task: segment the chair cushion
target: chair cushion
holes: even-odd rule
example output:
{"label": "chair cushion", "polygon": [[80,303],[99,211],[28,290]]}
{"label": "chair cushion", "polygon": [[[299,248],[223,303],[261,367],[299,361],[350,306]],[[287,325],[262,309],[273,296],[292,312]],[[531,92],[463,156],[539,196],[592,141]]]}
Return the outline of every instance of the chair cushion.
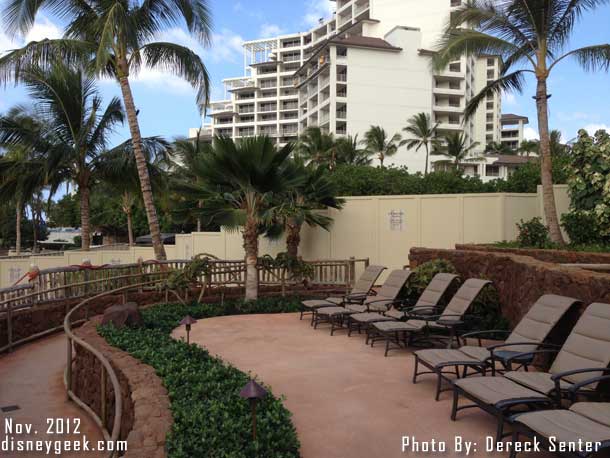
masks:
{"label": "chair cushion", "polygon": [[397,320],[400,320],[406,317],[404,312],[396,309],[395,308],[391,308],[390,310],[385,313],[385,316],[391,317]]}
{"label": "chair cushion", "polygon": [[425,349],[416,351],[415,353],[419,359],[434,367],[441,365],[445,365],[454,362],[458,363],[463,362],[476,363],[481,362],[477,359],[469,356],[459,350],[451,349]]}
{"label": "chair cushion", "polygon": [[486,349],[488,348],[477,346],[462,346],[459,350],[465,354],[469,356],[482,362],[488,359],[491,355],[490,351]]}
{"label": "chair cushion", "polygon": [[[511,371],[504,374],[505,377],[524,386],[545,394],[551,393],[554,389],[555,385],[551,378],[553,374],[540,372]],[[561,386],[563,390],[569,388],[570,384],[562,381]]]}
{"label": "chair cushion", "polygon": [[367,308],[365,305],[353,304],[347,304],[346,307],[347,310],[352,313],[363,313],[367,312]]}
{"label": "chair cushion", "polygon": [[580,402],[572,405],[569,409],[581,415],[608,427],[610,427],[610,403],[594,402]]}
{"label": "chair cushion", "polygon": [[385,322],[373,323],[373,327],[377,329],[382,332],[392,332],[413,331],[415,332],[420,331],[425,328],[426,322],[418,320],[410,320],[406,322],[396,321],[389,321]]}
{"label": "chair cushion", "polygon": [[521,414],[516,417],[517,421],[526,425],[540,435],[548,438],[552,436],[556,438],[556,442],[576,443],[580,440],[590,443],[602,442],[610,439],[610,428],[570,410],[550,410],[546,411],[539,411]]}
{"label": "chair cushion", "polygon": [[505,377],[487,377],[475,377],[459,379],[455,381],[455,385],[459,387],[471,395],[490,405],[495,405],[503,401],[509,401],[515,399],[533,399],[548,400],[548,397],[540,393],[525,387]]}
{"label": "chair cushion", "polygon": [[351,314],[356,313],[356,312],[349,310],[343,307],[325,307],[323,308],[322,308],[317,311],[318,315],[330,316],[347,315]]}
{"label": "chair cushion", "polygon": [[307,300],[302,302],[303,306],[309,309],[317,309],[325,307],[336,307],[340,303],[342,302],[336,303],[328,300],[331,299],[338,299],[336,298],[326,298],[328,299],[314,300]]}
{"label": "chair cushion", "polygon": [[358,313],[351,315],[351,319],[360,323],[369,323],[387,321],[394,321],[394,318],[382,315],[378,313],[369,312],[367,313]]}

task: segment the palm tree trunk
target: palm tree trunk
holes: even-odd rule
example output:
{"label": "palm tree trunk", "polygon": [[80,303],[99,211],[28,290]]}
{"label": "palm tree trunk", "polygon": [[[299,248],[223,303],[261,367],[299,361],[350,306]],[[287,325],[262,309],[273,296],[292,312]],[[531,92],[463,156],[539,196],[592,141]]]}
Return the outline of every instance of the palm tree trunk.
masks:
{"label": "palm tree trunk", "polygon": [[552,167],[552,160],[550,148],[550,143],[548,113],[548,99],[546,78],[539,77],[537,83],[536,100],[539,132],[540,136],[541,166],[541,178],[543,198],[543,205],[546,222],[549,228],[550,237],[553,242],[561,244],[565,244],[561,231],[558,218],[553,186]]}
{"label": "palm tree trunk", "polygon": [[[153,197],[152,189],[145,156],[142,150],[142,145],[141,134],[129,81],[127,76],[121,76],[119,80],[124,102],[133,145],[134,155],[136,159],[138,173],[140,180],[142,195],[150,230],[154,252],[157,260],[166,260],[166,253],[162,241],[159,223]],[[121,68],[128,69],[128,64],[124,61],[118,63]]]}
{"label": "palm tree trunk", "polygon": [[33,228],[33,240],[32,253],[37,253],[38,229],[35,209],[33,204],[31,205],[31,209]]}
{"label": "palm tree trunk", "polygon": [[426,155],[426,157],[425,162],[426,160],[425,167],[425,171],[424,175],[427,175],[429,170],[429,147],[427,142],[425,145]]}
{"label": "palm tree trunk", "polygon": [[[201,232],[202,230],[202,225],[201,218],[199,217],[197,217],[197,232]],[[197,204],[197,206],[200,210],[203,206],[203,202],[202,201],[198,201]]]}
{"label": "palm tree trunk", "polygon": [[380,166],[383,167],[384,165],[384,155],[381,151],[379,154]]}
{"label": "palm tree trunk", "polygon": [[21,230],[22,210],[22,206],[21,199],[17,197],[16,208],[16,236],[15,251],[18,257],[21,253]]}
{"label": "palm tree trunk", "polygon": [[300,243],[300,239],[301,225],[296,222],[294,218],[290,218],[287,223],[287,236],[286,241],[287,253],[289,257],[298,258],[298,250]]}
{"label": "palm tree trunk", "polygon": [[89,251],[90,247],[91,238],[90,221],[90,191],[88,185],[79,185],[80,201],[81,225],[81,249],[84,251]]}
{"label": "palm tree trunk", "polygon": [[134,240],[131,203],[129,192],[125,192],[122,198],[123,202],[122,203],[123,210],[126,215],[127,223],[128,239],[128,243],[130,247],[135,245]]}
{"label": "palm tree trunk", "polygon": [[258,254],[258,228],[256,222],[253,218],[249,217],[244,228],[243,236],[244,242],[246,269],[245,294],[245,300],[248,301],[256,300],[258,297],[258,272],[257,268]]}

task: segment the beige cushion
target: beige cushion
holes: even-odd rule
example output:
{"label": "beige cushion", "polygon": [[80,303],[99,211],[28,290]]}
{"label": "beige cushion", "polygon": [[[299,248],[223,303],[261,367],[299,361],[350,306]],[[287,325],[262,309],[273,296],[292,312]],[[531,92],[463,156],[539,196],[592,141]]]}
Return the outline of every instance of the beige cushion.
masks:
{"label": "beige cushion", "polygon": [[352,294],[368,294],[371,289],[374,285],[376,281],[385,268],[386,267],[374,265],[369,265],[362,274],[356,282],[354,286],[351,291]]}
{"label": "beige cushion", "polygon": [[594,402],[580,402],[572,405],[569,409],[579,414],[601,424],[610,427],[610,403]]}
{"label": "beige cushion", "polygon": [[414,353],[418,356],[418,358],[435,367],[442,364],[449,364],[453,362],[470,362],[474,363],[481,362],[477,359],[469,356],[459,350],[451,349],[425,349],[423,350],[419,350]]}
{"label": "beige cushion", "polygon": [[[555,389],[555,384],[551,378],[552,374],[541,372],[510,371],[504,374],[505,377],[527,387],[545,394],[548,394]],[[569,383],[562,381],[561,386],[562,389],[566,389],[570,387]]]}
{"label": "beige cushion", "polygon": [[360,323],[369,323],[387,321],[394,321],[394,318],[390,317],[377,313],[370,312],[368,313],[358,313],[351,315],[351,319]]}
{"label": "beige cushion", "polygon": [[333,307],[338,305],[339,304],[328,300],[329,299],[337,299],[335,298],[329,298],[325,300],[307,300],[302,302],[303,305],[307,308],[312,309],[316,309],[326,307]]}
{"label": "beige cushion", "polygon": [[505,349],[509,351],[520,352],[528,352],[536,350],[539,344],[543,342],[554,327],[565,313],[575,304],[579,302],[577,299],[563,296],[553,295],[542,295],[536,302],[518,324],[507,339],[506,343],[532,342],[536,345],[511,346]]}
{"label": "beige cushion", "polygon": [[473,377],[456,380],[454,383],[466,392],[474,396],[489,405],[494,405],[500,402],[515,399],[536,399],[547,400],[547,396],[527,388],[504,377]]}
{"label": "beige cushion", "polygon": [[367,311],[367,307],[366,305],[354,304],[349,304],[345,306],[347,310],[352,313],[363,313]]}
{"label": "beige cushion", "polygon": [[484,287],[492,282],[485,280],[472,278],[465,281],[453,297],[441,315],[441,319],[445,321],[459,321],[461,318],[476,299]]}
{"label": "beige cushion", "polygon": [[317,311],[318,315],[329,316],[334,316],[338,315],[347,314],[357,313],[357,312],[349,310],[343,307],[323,307],[325,308],[321,308]]}
{"label": "beige cushion", "polygon": [[547,411],[539,411],[522,414],[517,417],[517,421],[526,425],[540,435],[546,437],[555,437],[557,442],[570,442],[574,443],[580,440],[591,443],[602,442],[610,439],[610,428],[570,410],[551,410]]}
{"label": "beige cushion", "polygon": [[374,323],[372,326],[382,332],[391,332],[414,331],[420,331],[425,328],[427,322],[418,320],[410,320],[406,322],[393,321]]}
{"label": "beige cushion", "polygon": [[398,310],[392,307],[389,311],[385,312],[385,316],[393,318],[397,320],[400,320],[405,318],[405,313],[402,311]]}
{"label": "beige cushion", "polygon": [[395,300],[404,286],[412,272],[408,270],[397,269],[391,272],[384,282],[381,288],[377,292],[376,296],[369,298],[370,301],[383,300],[385,299],[391,301]]}
{"label": "beige cushion", "polygon": [[465,354],[482,362],[488,359],[491,355],[490,351],[484,347],[474,346],[462,346],[459,350]]}
{"label": "beige cushion", "polygon": [[[610,363],[610,304],[594,303],[587,307],[573,329],[556,358],[550,370],[552,374],[578,369],[591,368],[606,368]],[[566,379],[573,383],[577,383],[603,374],[600,372],[590,372],[571,376]],[[587,388],[595,389],[596,383]]]}
{"label": "beige cushion", "polygon": [[[437,306],[449,287],[458,277],[456,274],[443,273],[436,274],[420,296],[415,306],[414,310],[415,312],[417,307],[426,307]],[[434,313],[429,309],[422,310],[422,313]]]}

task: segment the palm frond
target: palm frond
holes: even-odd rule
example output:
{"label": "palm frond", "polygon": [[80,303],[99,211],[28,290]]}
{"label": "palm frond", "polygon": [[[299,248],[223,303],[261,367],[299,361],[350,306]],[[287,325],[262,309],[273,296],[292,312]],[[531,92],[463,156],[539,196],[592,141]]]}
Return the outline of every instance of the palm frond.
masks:
{"label": "palm frond", "polygon": [[494,95],[514,91],[520,93],[522,92],[524,85],[524,73],[530,70],[519,70],[514,72],[504,75],[497,79],[488,83],[482,90],[469,101],[464,111],[464,118],[468,119],[475,115],[477,108],[485,99],[489,95]]}

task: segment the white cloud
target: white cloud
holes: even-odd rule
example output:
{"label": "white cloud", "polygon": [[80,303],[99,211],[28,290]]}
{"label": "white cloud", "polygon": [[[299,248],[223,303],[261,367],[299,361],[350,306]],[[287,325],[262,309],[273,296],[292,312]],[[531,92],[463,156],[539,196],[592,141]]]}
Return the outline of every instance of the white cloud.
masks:
{"label": "white cloud", "polygon": [[304,19],[304,24],[309,27],[316,25],[321,18],[326,19],[330,18],[330,17],[335,10],[335,3],[329,0],[308,0],[306,7],[306,13]]}
{"label": "white cloud", "polygon": [[605,130],[610,133],[610,125],[604,124],[605,123],[601,123],[597,124],[591,124],[584,126],[584,128],[590,135],[594,135],[598,130]]}
{"label": "white cloud", "polygon": [[278,25],[276,24],[264,24],[261,26],[260,33],[260,37],[265,38],[281,35],[285,33],[285,30]]}
{"label": "white cloud", "polygon": [[527,140],[537,140],[539,139],[539,135],[537,131],[534,128],[530,127],[525,127],[524,130],[524,138]]}
{"label": "white cloud", "polygon": [[37,19],[34,25],[30,30],[25,38],[25,42],[40,41],[44,39],[55,39],[59,38],[63,35],[62,30],[44,15],[40,15]]}
{"label": "white cloud", "polygon": [[517,104],[515,95],[512,93],[504,93],[502,96],[502,103],[503,105],[516,106]]}

